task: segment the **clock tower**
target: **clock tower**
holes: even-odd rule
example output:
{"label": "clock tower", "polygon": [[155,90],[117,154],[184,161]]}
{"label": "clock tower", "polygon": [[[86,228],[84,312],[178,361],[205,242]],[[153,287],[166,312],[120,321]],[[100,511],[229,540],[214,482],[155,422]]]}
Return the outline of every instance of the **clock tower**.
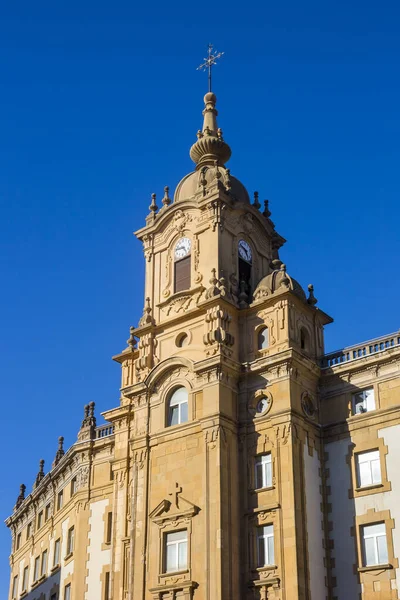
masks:
{"label": "clock tower", "polygon": [[[217,124],[216,96],[210,92],[204,97],[203,126],[189,152],[196,168],[179,182],[172,199],[167,187],[159,208],[154,193],[145,226],[135,234],[143,243],[146,267],[144,312],[137,327],[132,329],[127,349],[114,358],[122,365],[121,407],[105,414],[108,421],[125,423],[116,433],[114,468],[116,478],[123,472],[133,473],[127,483],[129,510],[129,529],[121,512],[115,525],[126,538],[125,559],[130,566],[124,572],[125,581],[114,583],[130,590],[129,598],[222,600],[252,598],[306,599],[310,584],[309,543],[318,544],[319,561],[315,585],[325,590],[325,550],[321,496],[319,433],[315,419],[318,409],[318,359],[323,353],[323,326],[332,320],[317,307],[311,286],[308,297],[299,283],[290,276],[278,253],[285,240],[276,232],[267,201],[261,206],[256,192],[251,200],[245,187],[226,166],[232,152]],[[309,492],[317,497],[318,535],[311,541],[307,535],[306,496]],[[303,455],[312,456],[312,491],[306,491]],[[131,458],[125,452],[129,442]]]}

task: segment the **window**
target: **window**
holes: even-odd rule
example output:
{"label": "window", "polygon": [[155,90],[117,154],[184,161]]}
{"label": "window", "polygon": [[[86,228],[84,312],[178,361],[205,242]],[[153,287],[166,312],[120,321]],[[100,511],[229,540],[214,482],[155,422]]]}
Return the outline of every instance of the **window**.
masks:
{"label": "window", "polygon": [[31,537],[32,533],[32,522],[28,524],[27,527],[26,539],[28,540]]}
{"label": "window", "polygon": [[63,490],[62,490],[58,493],[57,498],[57,510],[60,510],[62,508],[63,504]]}
{"label": "window", "polygon": [[71,484],[70,493],[71,497],[76,493],[77,489],[77,478],[75,477],[71,480]]}
{"label": "window", "polygon": [[106,543],[109,544],[111,543],[112,537],[112,512],[109,512],[107,515],[107,520],[106,539]]}
{"label": "window", "polygon": [[39,556],[35,558],[34,569],[34,581],[36,582],[39,578],[40,561],[40,557]]}
{"label": "window", "polygon": [[309,335],[306,329],[305,328],[301,328],[300,333],[300,346],[302,350],[306,350],[306,352],[309,348]]}
{"label": "window", "polygon": [[65,586],[64,591],[64,600],[71,600],[71,584],[69,584]]}
{"label": "window", "polygon": [[177,243],[175,247],[174,256],[174,292],[178,292],[186,290],[190,288],[191,280],[191,259],[190,255],[191,247],[191,240],[187,238],[181,238]]}
{"label": "window", "polygon": [[353,414],[359,414],[375,410],[375,406],[374,389],[367,389],[369,390],[364,390],[357,393],[353,395]]}
{"label": "window", "polygon": [[269,453],[257,457],[255,465],[255,485],[256,489],[264,488],[272,486],[272,467],[271,454]]}
{"label": "window", "polygon": [[15,550],[18,550],[20,548],[21,542],[21,533],[18,533],[16,538],[15,545]]}
{"label": "window", "polygon": [[57,600],[57,594],[55,593],[51,595],[50,600]]}
{"label": "window", "polygon": [[165,572],[173,572],[183,570],[187,568],[187,531],[185,530],[165,534]]}
{"label": "window", "polygon": [[105,574],[104,593],[104,600],[109,600],[110,598],[110,573],[108,570]]}
{"label": "window", "polygon": [[26,591],[27,589],[28,583],[29,567],[25,567],[23,573],[23,579],[22,592]]}
{"label": "window", "polygon": [[384,523],[379,523],[362,527],[363,557],[364,566],[379,565],[388,563],[388,555],[386,535],[386,528]]}
{"label": "window", "polygon": [[60,539],[57,539],[55,542],[54,550],[53,567],[59,565],[60,561]]}
{"label": "window", "polygon": [[248,243],[244,240],[240,240],[238,244],[238,261],[239,283],[240,292],[250,296],[251,290],[251,282],[252,260],[252,252],[251,248]]}
{"label": "window", "polygon": [[258,349],[261,350],[268,348],[269,342],[268,328],[266,327],[265,327],[259,331],[258,336]]}
{"label": "window", "polygon": [[74,527],[72,527],[68,530],[67,545],[67,556],[68,556],[73,552],[74,546]]}
{"label": "window", "polygon": [[45,508],[45,522],[47,522],[50,516],[50,512],[51,508],[50,509],[50,504],[47,504]]}
{"label": "window", "polygon": [[41,567],[41,576],[45,575],[47,571],[47,557],[48,553],[46,549],[42,554]]}
{"label": "window", "polygon": [[268,565],[274,565],[274,538],[273,525],[269,525],[267,526],[262,526],[257,528],[257,555],[258,567],[262,567]]}
{"label": "window", "polygon": [[43,523],[43,511],[40,511],[38,515],[37,528],[40,529],[42,527]]}
{"label": "window", "polygon": [[169,400],[168,426],[170,426],[186,422],[188,421],[188,394],[186,388],[182,387],[175,390],[172,394]]}
{"label": "window", "polygon": [[357,483],[358,487],[373,486],[381,483],[380,455],[379,450],[360,453],[356,455],[357,473]]}
{"label": "window", "polygon": [[18,576],[14,576],[13,580],[12,589],[12,599],[13,599],[17,598],[18,586]]}

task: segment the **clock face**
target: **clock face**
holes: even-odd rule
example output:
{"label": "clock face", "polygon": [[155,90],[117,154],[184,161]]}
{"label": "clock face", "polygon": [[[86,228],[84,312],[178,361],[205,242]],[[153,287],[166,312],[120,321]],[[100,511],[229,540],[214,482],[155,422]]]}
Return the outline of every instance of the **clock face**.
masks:
{"label": "clock face", "polygon": [[242,240],[240,240],[238,244],[238,248],[239,256],[243,259],[249,263],[253,262],[252,261],[252,253],[251,249],[249,245],[246,241]]}
{"label": "clock face", "polygon": [[186,256],[190,253],[191,245],[191,240],[187,238],[181,238],[177,243],[175,249],[174,255],[176,260],[180,260]]}
{"label": "clock face", "polygon": [[265,412],[268,407],[269,403],[269,401],[266,397],[262,397],[257,404],[256,410],[258,414],[261,414]]}

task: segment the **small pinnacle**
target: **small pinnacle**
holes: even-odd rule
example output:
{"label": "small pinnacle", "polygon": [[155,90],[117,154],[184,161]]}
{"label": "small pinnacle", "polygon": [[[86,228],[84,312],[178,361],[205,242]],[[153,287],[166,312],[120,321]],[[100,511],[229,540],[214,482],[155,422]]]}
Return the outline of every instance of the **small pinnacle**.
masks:
{"label": "small pinnacle", "polygon": [[156,195],[154,192],[151,196],[152,199],[149,208],[153,213],[156,213],[158,209],[158,207],[156,203]]}
{"label": "small pinnacle", "polygon": [[171,204],[171,200],[169,196],[169,186],[165,186],[164,189],[164,196],[162,200],[162,202],[164,206],[168,206]]}
{"label": "small pinnacle", "polygon": [[315,306],[317,303],[319,301],[315,298],[314,293],[314,286],[311,284],[308,285],[309,296],[306,302],[312,306]]}
{"label": "small pinnacle", "polygon": [[259,202],[259,194],[256,190],[254,193],[254,199],[253,206],[257,209],[258,209],[262,206],[261,205]]}
{"label": "small pinnacle", "polygon": [[269,218],[271,215],[271,213],[269,209],[269,200],[264,200],[264,208],[263,215],[267,218]]}

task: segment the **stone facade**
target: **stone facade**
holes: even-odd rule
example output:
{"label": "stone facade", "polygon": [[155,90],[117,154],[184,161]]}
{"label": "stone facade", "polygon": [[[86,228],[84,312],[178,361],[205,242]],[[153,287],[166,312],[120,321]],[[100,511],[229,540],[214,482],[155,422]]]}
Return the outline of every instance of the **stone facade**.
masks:
{"label": "stone facade", "polygon": [[380,600],[396,598],[400,548],[400,476],[395,464],[400,444],[400,333],[325,356],[323,328],[333,320],[318,308],[312,285],[306,294],[279,259],[279,249],[285,241],[274,228],[267,201],[261,206],[256,192],[252,203],[244,186],[225,168],[231,152],[217,124],[216,98],[211,92],[205,96],[204,125],[190,151],[197,168],[178,184],[172,201],[167,187],[159,209],[154,194],[145,226],[135,234],[143,243],[146,266],[144,311],[137,328],[131,328],[127,348],[113,358],[122,366],[121,405],[103,413],[108,425],[96,428],[93,404],[86,407],[77,441],[65,454],[61,442],[51,471],[45,475],[42,462],[32,492],[26,496],[24,486],[7,524],[12,534],[10,599],[49,600],[310,600]]}

